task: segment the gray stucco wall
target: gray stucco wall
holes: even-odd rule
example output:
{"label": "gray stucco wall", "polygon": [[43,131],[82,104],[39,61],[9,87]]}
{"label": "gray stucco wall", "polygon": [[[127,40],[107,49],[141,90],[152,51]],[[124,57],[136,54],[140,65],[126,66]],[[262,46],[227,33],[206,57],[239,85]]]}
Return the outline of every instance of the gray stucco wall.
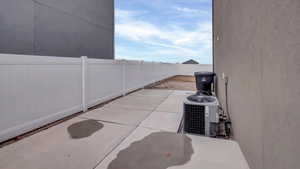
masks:
{"label": "gray stucco wall", "polygon": [[1,0],[0,5],[0,53],[28,54],[58,56],[72,57],[87,56],[95,58],[103,58],[114,59],[114,0]]}
{"label": "gray stucco wall", "polygon": [[294,0],[214,0],[214,69],[218,76],[217,92],[222,104],[225,105],[224,84],[224,80],[222,80],[222,73],[225,73],[229,79],[228,94],[229,110],[232,118],[234,139],[238,141],[252,169],[300,169],[300,148],[299,144],[300,140],[300,67],[300,0]]}

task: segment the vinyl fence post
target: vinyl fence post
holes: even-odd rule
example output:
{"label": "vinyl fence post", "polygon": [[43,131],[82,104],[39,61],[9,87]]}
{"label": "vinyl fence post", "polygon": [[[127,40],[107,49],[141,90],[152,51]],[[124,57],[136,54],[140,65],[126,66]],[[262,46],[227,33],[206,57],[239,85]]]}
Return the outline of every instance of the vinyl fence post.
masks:
{"label": "vinyl fence post", "polygon": [[87,64],[87,56],[82,56],[81,59],[82,80],[82,102],[83,112],[86,112],[88,108],[87,106],[86,99],[86,80]]}

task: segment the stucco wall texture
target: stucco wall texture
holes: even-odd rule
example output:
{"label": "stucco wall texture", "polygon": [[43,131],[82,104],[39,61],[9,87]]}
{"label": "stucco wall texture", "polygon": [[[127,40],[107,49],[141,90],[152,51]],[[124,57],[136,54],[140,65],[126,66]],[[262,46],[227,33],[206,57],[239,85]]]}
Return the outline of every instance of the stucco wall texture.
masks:
{"label": "stucco wall texture", "polygon": [[234,138],[238,141],[252,169],[299,169],[300,167],[300,92],[300,0],[214,0],[214,70],[218,75],[217,93],[223,106],[225,106],[225,93],[224,80],[222,80],[222,73],[224,73],[229,77],[228,96],[229,110],[232,118]]}
{"label": "stucco wall texture", "polygon": [[101,58],[114,59],[114,0],[1,0],[0,11],[0,53],[27,54],[73,57],[87,56],[94,58]]}

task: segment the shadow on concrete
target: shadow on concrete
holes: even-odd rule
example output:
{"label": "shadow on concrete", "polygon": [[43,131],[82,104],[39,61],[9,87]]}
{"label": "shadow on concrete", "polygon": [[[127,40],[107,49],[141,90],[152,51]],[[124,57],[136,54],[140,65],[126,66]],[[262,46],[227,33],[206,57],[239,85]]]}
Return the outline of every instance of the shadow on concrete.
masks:
{"label": "shadow on concrete", "polygon": [[194,152],[192,145],[192,140],[188,137],[186,135],[168,132],[158,132],[150,134],[143,139],[139,141],[134,142],[127,148],[119,152],[116,158],[109,164],[108,169],[166,169],[172,166],[182,165],[186,163],[191,160],[191,157]]}
{"label": "shadow on concrete", "polygon": [[68,129],[67,129],[69,134],[72,139],[79,139],[91,136],[93,134],[98,131],[104,127],[104,125],[95,120],[85,120],[73,124],[68,127]]}

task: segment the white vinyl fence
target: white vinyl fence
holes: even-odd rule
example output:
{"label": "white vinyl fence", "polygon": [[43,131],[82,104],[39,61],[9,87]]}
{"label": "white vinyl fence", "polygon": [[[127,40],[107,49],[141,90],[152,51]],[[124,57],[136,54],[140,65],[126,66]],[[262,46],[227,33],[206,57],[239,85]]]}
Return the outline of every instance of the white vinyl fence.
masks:
{"label": "white vinyl fence", "polygon": [[[116,60],[88,59],[87,57],[75,58],[18,55],[4,54],[0,54],[0,142],[24,133],[78,112],[85,111],[90,107],[106,101],[147,85],[178,74],[194,73],[180,66],[182,64],[173,64],[150,62]],[[197,71],[203,71],[200,65]],[[184,70],[184,73],[178,72]]]}
{"label": "white vinyl fence", "polygon": [[209,72],[213,71],[212,65],[206,64],[178,64],[178,71],[177,69],[178,75],[184,75],[193,76],[194,74],[194,72],[205,71],[209,71]]}

